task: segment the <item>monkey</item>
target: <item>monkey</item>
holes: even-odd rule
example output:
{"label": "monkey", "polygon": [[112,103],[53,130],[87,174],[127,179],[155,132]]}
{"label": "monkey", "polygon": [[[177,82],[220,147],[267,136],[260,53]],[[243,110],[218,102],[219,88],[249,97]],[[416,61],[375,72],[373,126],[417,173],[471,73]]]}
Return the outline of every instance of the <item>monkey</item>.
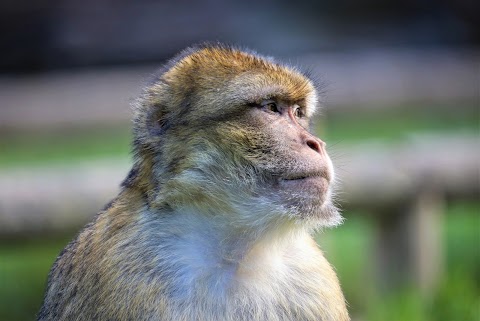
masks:
{"label": "monkey", "polygon": [[216,43],[194,46],[186,49],[164,65],[133,104],[133,165],[118,194],[78,235],[59,255],[49,273],[43,304],[37,316],[38,321],[84,320],[117,321],[143,320],[154,321],[341,321],[350,320],[338,278],[311,235],[319,229],[341,224],[342,218],[333,201],[335,182],[333,166],[323,141],[310,132],[310,123],[319,101],[314,81],[298,68],[246,49]]}

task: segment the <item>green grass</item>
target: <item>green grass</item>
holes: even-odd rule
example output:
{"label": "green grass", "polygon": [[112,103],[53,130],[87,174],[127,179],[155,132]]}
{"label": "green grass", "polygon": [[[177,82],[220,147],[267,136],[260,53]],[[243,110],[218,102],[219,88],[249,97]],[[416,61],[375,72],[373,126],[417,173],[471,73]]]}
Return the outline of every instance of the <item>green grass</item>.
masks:
{"label": "green grass", "polygon": [[392,293],[381,293],[376,290],[373,284],[374,280],[372,260],[374,253],[374,228],[372,222],[367,220],[362,213],[346,213],[347,219],[344,225],[337,229],[324,231],[317,238],[324,249],[329,260],[336,268],[344,290],[346,297],[350,304],[350,312],[355,315],[360,315],[369,321],[449,321],[453,320],[472,321],[480,321],[480,201],[449,203],[443,224],[442,237],[445,259],[445,268],[437,290],[432,298],[426,299],[420,295],[420,290],[413,284],[406,284]]}
{"label": "green grass", "polygon": [[68,243],[66,238],[59,239],[38,239],[4,242],[0,244],[0,320],[5,321],[14,321],[33,320],[35,315],[38,311],[41,300],[42,300],[48,272],[55,258],[61,250]]}
{"label": "green grass", "polygon": [[35,165],[65,163],[107,157],[128,157],[130,149],[131,134],[129,124],[108,127],[64,128],[56,130],[45,130],[14,132],[11,131],[0,134],[0,167],[24,166]]}
{"label": "green grass", "polygon": [[[381,109],[374,111],[338,113],[332,113],[318,119],[318,123],[316,127],[316,132],[326,141],[330,144],[340,142],[355,142],[369,140],[398,141],[407,138],[414,134],[431,133],[447,134],[451,133],[466,132],[479,135],[479,111],[477,106],[455,106],[459,108],[438,108],[412,105],[401,108],[385,109]],[[325,129],[321,124],[326,124]]]}

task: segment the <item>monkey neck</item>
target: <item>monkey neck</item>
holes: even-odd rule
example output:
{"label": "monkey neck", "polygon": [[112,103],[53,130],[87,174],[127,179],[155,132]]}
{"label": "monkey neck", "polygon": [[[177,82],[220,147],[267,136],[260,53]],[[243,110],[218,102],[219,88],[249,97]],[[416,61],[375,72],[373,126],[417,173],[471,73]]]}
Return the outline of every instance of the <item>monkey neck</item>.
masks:
{"label": "monkey neck", "polygon": [[[199,262],[215,262],[215,269],[222,266],[227,270],[233,270],[239,273],[247,273],[251,270],[268,269],[268,264],[275,264],[282,260],[285,253],[296,247],[305,247],[305,242],[312,246],[311,237],[307,229],[297,223],[287,220],[265,223],[258,225],[243,225],[233,218],[243,214],[239,213],[220,213],[204,212],[198,209],[190,208],[180,208],[167,216],[172,226],[171,232],[181,236],[178,245],[198,258]],[[203,254],[203,258],[197,257]]]}
{"label": "monkey neck", "polygon": [[219,227],[218,233],[221,237],[221,242],[219,248],[220,257],[223,262],[232,264],[242,269],[259,264],[265,266],[265,262],[270,262],[269,258],[275,260],[275,256],[281,256],[284,250],[292,245],[298,238],[306,236],[305,230],[288,222],[284,222],[278,225],[259,228],[251,227],[235,227],[228,223]]}
{"label": "monkey neck", "polygon": [[[167,224],[171,228],[164,229],[162,233],[170,231],[175,234],[175,239],[181,238],[180,246],[184,249],[197,249],[199,253],[207,254],[209,260],[216,262],[222,266],[228,266],[240,269],[251,267],[265,266],[269,262],[276,262],[275,256],[282,257],[283,253],[297,244],[311,239],[311,226],[295,221],[286,214],[282,212],[282,208],[260,199],[254,197],[244,191],[237,193],[226,193],[219,198],[228,200],[222,202],[212,199],[211,195],[218,195],[228,188],[219,189],[214,193],[205,193],[202,189],[194,190],[189,189],[190,195],[184,200],[180,194],[172,194],[174,200],[180,200],[180,204],[194,204],[192,205],[178,205],[172,208],[165,203],[170,194],[158,196],[154,194],[153,200],[144,199],[156,217],[161,217],[162,224]],[[142,193],[141,189],[137,187],[138,192]],[[236,203],[236,208],[230,205]],[[157,189],[162,192],[164,188]]]}
{"label": "monkey neck", "polygon": [[[149,253],[145,263],[153,273],[159,275],[161,282],[155,283],[161,291],[172,293],[181,304],[201,307],[211,305],[219,306],[231,317],[226,319],[224,314],[215,318],[210,315],[200,318],[206,320],[234,320],[234,311],[239,304],[248,310],[259,308],[257,302],[266,303],[261,307],[265,313],[278,316],[275,320],[286,320],[279,316],[280,311],[298,311],[298,306],[302,305],[306,310],[305,315],[298,315],[298,320],[318,320],[318,316],[324,316],[321,320],[348,320],[343,296],[335,273],[310,235],[310,230],[298,222],[293,222],[286,219],[276,220],[250,221],[239,217],[259,216],[262,212],[266,217],[279,217],[265,211],[265,207],[256,210],[252,208],[246,213],[231,209],[228,213],[204,207],[181,206],[171,209],[150,207],[146,198],[139,193],[132,199],[132,190],[119,200],[116,209],[122,209],[121,204],[137,204],[135,211],[126,216],[134,221],[132,226],[139,232],[132,235],[134,244],[140,240],[145,247],[144,253]],[[121,251],[120,262],[128,262],[133,259],[131,252]],[[125,219],[124,215],[116,215],[112,219]],[[135,252],[134,259],[139,258]]]}

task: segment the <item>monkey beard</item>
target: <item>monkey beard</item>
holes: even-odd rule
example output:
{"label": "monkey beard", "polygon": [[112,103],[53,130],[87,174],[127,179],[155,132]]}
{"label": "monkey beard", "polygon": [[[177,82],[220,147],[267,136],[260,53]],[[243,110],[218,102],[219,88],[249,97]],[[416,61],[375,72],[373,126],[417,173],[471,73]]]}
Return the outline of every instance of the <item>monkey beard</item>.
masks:
{"label": "monkey beard", "polygon": [[[249,213],[249,222],[268,221],[279,223],[283,220],[292,221],[296,224],[302,225],[309,229],[315,230],[324,227],[333,227],[342,223],[343,219],[333,200],[334,188],[325,179],[318,177],[313,178],[314,182],[295,182],[291,184],[282,180],[278,174],[272,174],[272,171],[263,169],[253,165],[240,165],[236,163],[229,172],[228,165],[222,169],[228,172],[238,174],[225,180],[236,186],[234,192],[227,197],[241,208],[243,213]],[[222,191],[232,191],[231,187],[223,186]]]}
{"label": "monkey beard", "polygon": [[[343,219],[338,208],[334,205],[335,187],[334,180],[322,175],[300,179],[285,179],[285,173],[293,173],[301,171],[308,172],[309,166],[290,157],[290,151],[277,150],[279,155],[273,158],[282,160],[280,163],[276,162],[271,162],[271,159],[249,158],[252,165],[256,170],[255,182],[254,189],[257,190],[256,194],[268,198],[273,207],[280,208],[279,214],[292,220],[299,224],[305,225],[314,229],[325,227],[333,227],[342,223]],[[262,155],[268,154],[266,153],[259,153]]]}
{"label": "monkey beard", "polygon": [[289,183],[285,184],[275,177],[270,175],[270,177],[263,181],[263,194],[267,196],[273,203],[282,208],[282,215],[291,219],[298,223],[313,229],[317,229],[323,227],[333,227],[342,223],[343,219],[333,201],[333,188],[328,186],[317,186],[320,184],[306,184],[301,182],[292,188]]}

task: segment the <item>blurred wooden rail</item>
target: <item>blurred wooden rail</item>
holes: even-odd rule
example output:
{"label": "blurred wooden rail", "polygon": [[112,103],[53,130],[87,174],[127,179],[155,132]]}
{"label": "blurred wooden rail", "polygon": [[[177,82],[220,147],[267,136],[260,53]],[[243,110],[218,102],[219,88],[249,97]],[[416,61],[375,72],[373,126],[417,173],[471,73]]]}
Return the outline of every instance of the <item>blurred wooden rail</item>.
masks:
{"label": "blurred wooden rail", "polygon": [[[362,209],[370,215],[378,227],[377,257],[380,283],[391,284],[393,279],[402,282],[412,276],[427,291],[433,287],[442,267],[440,228],[443,201],[447,198],[463,198],[478,199],[480,190],[479,177],[480,155],[479,137],[450,135],[449,136],[417,137],[398,145],[373,144],[357,145],[333,152],[339,156],[336,174],[340,179],[339,203],[346,209]],[[28,235],[62,232],[66,230],[80,228],[117,193],[119,184],[127,173],[129,166],[128,160],[107,160],[55,167],[29,168],[17,168],[0,171],[0,238],[13,238]]]}
{"label": "blurred wooden rail", "polygon": [[425,296],[432,294],[436,286],[442,271],[444,263],[441,234],[441,227],[445,201],[451,199],[471,199],[478,200],[480,195],[480,136],[463,137],[456,135],[414,137],[402,144],[390,146],[372,144],[363,146],[357,145],[344,152],[345,166],[338,171],[343,182],[341,195],[343,208],[362,209],[369,214],[376,227],[376,240],[375,257],[377,261],[375,275],[380,287],[387,289],[413,282],[419,286]]}

